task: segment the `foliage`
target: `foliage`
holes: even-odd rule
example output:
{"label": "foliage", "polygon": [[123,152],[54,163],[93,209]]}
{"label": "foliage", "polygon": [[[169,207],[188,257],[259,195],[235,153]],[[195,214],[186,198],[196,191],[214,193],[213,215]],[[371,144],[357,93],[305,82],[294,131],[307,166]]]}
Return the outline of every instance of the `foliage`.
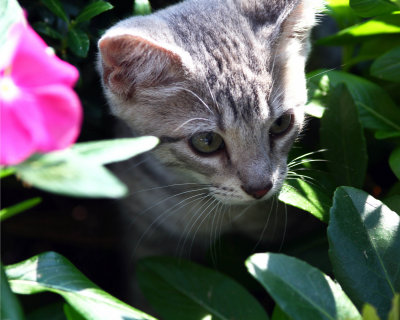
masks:
{"label": "foliage", "polygon": [[[336,34],[318,40],[319,45],[341,46],[342,52],[342,70],[316,70],[308,74],[309,102],[305,109],[312,116],[310,125],[320,129],[319,139],[313,139],[311,145],[300,146],[289,165],[288,179],[279,196],[281,201],[301,209],[328,224],[327,235],[330,263],[329,271],[323,272],[309,263],[282,253],[260,253],[248,257],[245,262],[249,274],[261,284],[275,302],[271,319],[334,319],[397,320],[400,316],[400,132],[400,99],[399,88],[400,35],[399,0],[329,0],[329,13],[340,29]],[[259,302],[249,294],[250,281],[246,279],[246,286],[242,287],[243,280],[187,261],[157,257],[141,261],[138,272],[139,282],[145,295],[163,319],[269,319]],[[6,281],[2,281],[1,318],[24,319],[23,311],[15,294],[30,294],[47,291],[61,295],[66,301],[66,305],[58,311],[67,319],[151,319],[153,318],[123,303],[97,287],[65,258],[52,252],[37,255],[25,261],[5,267]],[[54,47],[61,56],[82,68],[83,58],[90,53],[91,23],[95,16],[113,7],[103,1],[95,1],[84,7],[69,6],[57,0],[44,0],[40,3],[48,9],[52,18],[34,23],[38,31],[54,40]],[[16,172],[29,182],[38,186],[48,178],[39,177],[67,164],[69,172],[91,172],[88,183],[99,184],[98,180],[91,180],[103,164],[124,159],[137,153],[125,153],[131,143],[138,152],[146,150],[134,141],[121,141],[78,144],[68,150],[49,154],[39,159],[33,158],[8,172],[2,172],[4,176]],[[147,2],[137,1],[134,9],[136,14],[148,13],[150,8]],[[68,177],[60,177],[66,179],[58,184],[69,193],[73,191]],[[35,204],[33,200],[8,210],[17,212]],[[310,159],[315,149],[320,149],[323,159]],[[116,196],[107,189],[102,196]],[[76,184],[87,188],[86,182]],[[89,160],[93,167],[84,166]],[[311,252],[316,248],[312,246],[306,249]],[[54,186],[41,186],[54,190]],[[5,3],[15,6],[12,0]]]}

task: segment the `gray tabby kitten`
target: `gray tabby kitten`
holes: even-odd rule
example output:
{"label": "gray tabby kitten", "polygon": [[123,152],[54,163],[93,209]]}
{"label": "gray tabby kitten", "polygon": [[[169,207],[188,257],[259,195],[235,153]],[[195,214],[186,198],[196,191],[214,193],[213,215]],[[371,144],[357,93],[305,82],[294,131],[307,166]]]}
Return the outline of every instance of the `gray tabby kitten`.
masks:
{"label": "gray tabby kitten", "polygon": [[[306,89],[304,70],[309,47],[308,41],[310,30],[316,23],[315,15],[321,7],[321,0],[188,0],[148,16],[129,18],[118,23],[107,31],[99,41],[99,65],[105,93],[114,114],[126,122],[134,135],[152,135],[160,138],[161,144],[152,152],[145,155],[139,166],[128,165],[119,171],[122,178],[130,187],[132,194],[125,202],[132,216],[132,232],[136,237],[132,242],[141,244],[138,253],[159,253],[176,250],[177,246],[184,246],[188,239],[196,238],[197,243],[207,243],[223,229],[243,232],[252,235],[264,228],[268,220],[269,210],[265,202],[280,190],[287,173],[287,154],[303,126]],[[276,221],[285,223],[285,215],[280,213]],[[175,237],[177,242],[168,241]]]}

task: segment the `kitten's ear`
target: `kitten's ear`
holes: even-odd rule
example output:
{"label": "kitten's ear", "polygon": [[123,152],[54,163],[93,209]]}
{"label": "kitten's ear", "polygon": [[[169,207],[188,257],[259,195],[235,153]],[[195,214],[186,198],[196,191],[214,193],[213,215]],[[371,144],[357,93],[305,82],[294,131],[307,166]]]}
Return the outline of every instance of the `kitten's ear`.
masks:
{"label": "kitten's ear", "polygon": [[102,79],[105,86],[114,94],[124,99],[132,98],[138,90],[173,86],[184,80],[184,70],[181,56],[177,53],[151,41],[138,36],[125,34],[101,38],[99,42],[100,59],[100,68],[102,72]]}

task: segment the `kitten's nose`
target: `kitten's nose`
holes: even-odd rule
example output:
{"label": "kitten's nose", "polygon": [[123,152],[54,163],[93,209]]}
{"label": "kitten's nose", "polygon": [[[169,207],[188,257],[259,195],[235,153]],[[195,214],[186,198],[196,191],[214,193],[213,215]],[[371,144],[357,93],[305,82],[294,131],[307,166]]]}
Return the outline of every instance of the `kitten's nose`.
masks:
{"label": "kitten's nose", "polygon": [[246,193],[250,195],[256,199],[260,199],[264,196],[272,189],[273,185],[271,182],[268,182],[264,187],[260,188],[248,187],[242,186],[242,188]]}

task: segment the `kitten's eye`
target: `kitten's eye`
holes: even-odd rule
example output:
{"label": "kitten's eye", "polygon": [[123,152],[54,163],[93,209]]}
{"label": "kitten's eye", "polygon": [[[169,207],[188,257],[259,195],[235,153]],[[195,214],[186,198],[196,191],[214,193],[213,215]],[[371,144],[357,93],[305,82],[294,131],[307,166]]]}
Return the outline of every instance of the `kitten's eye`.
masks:
{"label": "kitten's eye", "polygon": [[286,113],[278,118],[272,125],[270,129],[270,134],[274,136],[279,136],[283,135],[290,130],[293,125],[294,119],[294,115],[291,113]]}
{"label": "kitten's eye", "polygon": [[224,148],[225,144],[224,141],[220,135],[214,132],[202,132],[196,134],[190,138],[190,144],[194,150],[198,152],[199,153],[207,155],[214,153]]}

